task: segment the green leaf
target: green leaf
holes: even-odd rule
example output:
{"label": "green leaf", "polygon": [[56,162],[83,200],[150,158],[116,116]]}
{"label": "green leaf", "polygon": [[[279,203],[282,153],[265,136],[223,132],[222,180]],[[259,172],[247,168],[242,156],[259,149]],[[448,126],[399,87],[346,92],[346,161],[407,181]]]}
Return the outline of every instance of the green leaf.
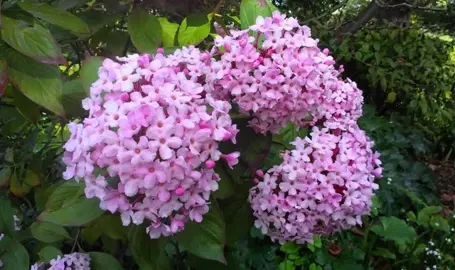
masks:
{"label": "green leaf", "polygon": [[183,20],[178,30],[177,38],[179,46],[196,45],[203,41],[210,34],[211,26],[211,22],[213,14],[196,13],[191,14]]}
{"label": "green leaf", "polygon": [[213,201],[207,214],[203,216],[203,221],[200,223],[191,222],[185,225],[185,230],[176,235],[179,244],[180,244],[187,250],[195,255],[205,259],[214,260],[224,263],[226,262],[224,257],[225,231],[225,225],[221,211],[215,201]]}
{"label": "green leaf", "polygon": [[394,241],[398,244],[402,244],[411,243],[416,239],[417,235],[414,229],[410,226],[404,221],[392,216],[388,217],[380,217],[381,222],[382,226],[378,225],[371,226],[371,230],[378,235],[383,237],[388,240]]}
{"label": "green leaf", "polygon": [[38,216],[37,220],[49,222],[65,226],[82,226],[92,221],[101,216],[103,212],[99,207],[99,201],[96,199],[87,199],[84,194],[84,187],[82,183],[66,183],[57,188],[54,192],[46,205],[45,211]]}
{"label": "green leaf", "polygon": [[378,248],[374,250],[373,253],[374,256],[378,256],[391,259],[396,259],[396,257],[394,253],[393,253],[389,250],[385,248]]}
{"label": "green leaf", "polygon": [[83,198],[84,194],[84,186],[80,183],[73,181],[68,181],[61,184],[55,184],[51,186],[56,188],[47,192],[51,193],[49,197],[45,206],[47,210],[55,211],[67,206],[67,205],[72,203],[80,198]]}
{"label": "green leaf", "polygon": [[234,189],[234,185],[231,174],[223,163],[218,163],[215,169],[215,171],[220,177],[220,181],[218,182],[219,188],[213,194],[215,198],[224,199],[228,198],[232,195],[233,195],[235,191]]}
{"label": "green leaf", "polygon": [[[4,16],[2,17],[3,23],[1,33],[3,40],[12,47],[23,54],[43,63],[52,64],[65,64],[66,61],[62,54],[60,49],[49,31],[38,23],[36,22],[31,26],[26,22]],[[13,62],[8,61],[9,65]]]}
{"label": "green leaf", "polygon": [[14,213],[11,203],[9,199],[4,197],[0,197],[0,231],[12,237],[14,234],[14,221],[13,217]]}
{"label": "green leaf", "polygon": [[23,245],[16,241],[14,241],[7,249],[7,250],[0,259],[3,261],[3,266],[2,270],[29,270],[29,255],[27,251]]}
{"label": "green leaf", "polygon": [[432,216],[441,212],[442,210],[443,209],[439,206],[429,206],[424,208],[420,211],[419,212],[417,216],[417,223],[422,226],[428,227],[428,224],[430,220],[431,216]]}
{"label": "green leaf", "polygon": [[387,102],[390,103],[394,103],[396,99],[397,95],[396,92],[393,91],[389,93],[387,97]]}
{"label": "green leaf", "polygon": [[57,258],[59,256],[63,256],[62,252],[60,250],[53,246],[46,246],[38,252],[38,254],[42,263],[48,263],[53,259]]}
{"label": "green leaf", "polygon": [[430,226],[435,230],[443,231],[447,233],[450,232],[450,226],[447,220],[443,217],[439,215],[434,215],[436,216],[432,216],[430,220]]}
{"label": "green leaf", "polygon": [[66,239],[71,239],[71,238],[66,230],[61,226],[60,225],[47,222],[34,222],[30,227],[32,235],[37,239],[41,241],[46,243],[50,243]]}
{"label": "green leaf", "polygon": [[127,27],[133,43],[140,52],[145,52],[154,53],[161,44],[162,40],[162,30],[160,22],[157,17],[153,15],[148,13],[145,9],[140,8],[136,8],[128,17],[128,23]]}
{"label": "green leaf", "polygon": [[139,265],[140,269],[155,270],[168,270],[172,269],[171,258],[167,256],[165,249],[166,244],[168,243],[168,239],[164,238],[160,238],[155,240],[150,239],[149,235],[146,234],[146,230],[144,225],[139,226],[131,226],[128,236],[130,248],[136,263]]}
{"label": "green leaf", "polygon": [[80,79],[85,90],[87,94],[88,93],[90,92],[90,88],[93,83],[98,79],[98,71],[100,67],[101,67],[104,60],[104,58],[100,57],[90,57],[83,61],[82,66],[80,72]]}
{"label": "green leaf", "polygon": [[248,198],[248,184],[244,184],[242,185],[236,185],[236,191],[232,196],[227,199],[219,201],[219,206],[222,211],[226,226],[226,245],[233,247],[237,247],[237,241],[248,237],[250,231],[253,226],[253,218],[251,206],[249,205]]}
{"label": "green leaf", "polygon": [[419,257],[424,253],[426,246],[427,248],[426,244],[422,243],[420,244],[414,249],[413,254],[415,257]]}
{"label": "green leaf", "polygon": [[272,15],[272,11],[270,8],[271,5],[269,0],[242,0],[240,7],[240,12],[241,28],[246,29],[250,26],[256,23],[256,20],[258,16],[266,17],[270,17]]}
{"label": "green leaf", "polygon": [[74,8],[85,4],[90,1],[88,0],[58,0],[54,2],[53,1],[53,5],[58,8],[67,9],[69,9]]}
{"label": "green leaf", "polygon": [[4,59],[0,58],[0,97],[2,96],[6,89],[6,88],[8,81],[7,63]]}
{"label": "green leaf", "polygon": [[26,194],[34,187],[40,184],[40,179],[38,175],[33,171],[29,169],[27,169],[25,177],[23,181],[22,186],[23,189],[25,194]]}
{"label": "green leaf", "polygon": [[66,115],[68,117],[84,117],[85,111],[82,106],[82,100],[86,98],[87,94],[80,80],[72,80],[64,83],[63,88],[62,105],[64,106]]}
{"label": "green leaf", "polygon": [[103,270],[107,269],[112,270],[123,270],[123,269],[119,262],[111,255],[106,253],[96,252],[90,252],[88,253],[90,256],[91,260],[90,265],[90,269],[95,270]]}
{"label": "green leaf", "polygon": [[288,242],[284,244],[280,247],[280,250],[287,254],[291,254],[298,253],[300,248],[298,245],[292,242]]}
{"label": "green leaf", "polygon": [[17,4],[22,8],[34,16],[50,23],[71,31],[77,33],[86,34],[90,33],[90,29],[88,27],[86,23],[76,16],[70,13],[63,9],[54,7],[44,3],[21,2]]}
{"label": "green leaf", "polygon": [[63,84],[60,77],[60,72],[57,66],[53,66],[39,63],[11,49],[7,49],[3,54],[9,63],[8,75],[10,80],[14,85],[18,89],[28,98],[32,101],[61,116],[65,115],[64,114],[63,106],[60,102]]}
{"label": "green leaf", "polygon": [[0,187],[3,187],[8,186],[11,176],[11,169],[9,167],[5,167],[0,170]]}
{"label": "green leaf", "polygon": [[159,17],[158,19],[160,23],[162,30],[162,37],[163,47],[167,48],[168,47],[174,47],[176,38],[177,30],[178,32],[179,25],[175,23],[169,22],[167,18],[163,17]]}
{"label": "green leaf", "polygon": [[85,239],[90,243],[94,243],[97,240],[103,235],[105,235],[113,239],[118,240],[125,240],[127,237],[127,227],[123,226],[120,217],[117,215],[106,214],[94,221],[92,226],[87,227],[83,229],[82,234]]}
{"label": "green leaf", "polygon": [[24,197],[25,193],[23,189],[22,185],[18,177],[17,176],[16,172],[13,172],[13,173],[10,180],[10,190],[13,195],[20,198]]}
{"label": "green leaf", "polygon": [[24,94],[14,87],[13,88],[13,92],[14,104],[17,110],[29,121],[34,124],[39,120],[40,116],[40,109],[38,105],[26,97]]}
{"label": "green leaf", "polygon": [[103,211],[99,207],[99,201],[95,199],[82,198],[78,200],[73,202],[67,206],[61,209],[56,211],[52,211],[46,210],[38,216],[38,220],[45,221],[57,224],[64,226],[81,226],[86,224],[102,215]]}

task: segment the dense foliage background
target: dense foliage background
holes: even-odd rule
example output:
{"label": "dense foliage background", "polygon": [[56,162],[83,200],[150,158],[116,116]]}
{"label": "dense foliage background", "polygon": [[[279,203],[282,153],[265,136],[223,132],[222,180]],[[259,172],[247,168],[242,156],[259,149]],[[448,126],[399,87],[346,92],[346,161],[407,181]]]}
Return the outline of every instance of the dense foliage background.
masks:
{"label": "dense foliage background", "polygon": [[[129,1],[93,0],[17,1],[0,1],[0,230],[5,236],[0,242],[0,258],[6,270],[26,270],[36,261],[47,262],[59,255],[77,251],[90,253],[94,269],[379,269],[453,269],[455,265],[455,220],[454,111],[455,61],[454,57],[455,5],[450,1],[416,0],[319,0],[278,0],[264,7],[264,0],[223,1],[207,0],[158,0]],[[216,33],[213,21],[222,29],[244,27],[258,15],[270,15],[275,8],[288,13],[312,28],[313,36],[319,37],[321,45],[329,48],[339,64],[344,64],[345,75],[356,81],[363,91],[366,103],[360,125],[374,141],[383,163],[384,177],[378,181],[380,188],[375,198],[372,216],[365,218],[363,227],[316,239],[312,245],[275,244],[253,227],[251,211],[246,200],[251,180],[247,170],[239,165],[232,173],[223,168],[216,168],[222,179],[220,190],[215,193],[211,209],[200,225],[190,224],[185,231],[174,237],[150,240],[141,227],[123,227],[119,217],[107,214],[98,208],[98,201],[85,199],[83,184],[62,181],[62,146],[68,138],[67,122],[85,116],[81,105],[103,59],[139,52],[153,52],[160,46],[168,53],[181,46],[195,44],[202,49],[210,48]],[[278,137],[241,134],[237,149],[252,155],[244,157],[243,163],[267,169],[279,162],[279,152],[287,148],[294,138],[307,132],[288,126]]]}

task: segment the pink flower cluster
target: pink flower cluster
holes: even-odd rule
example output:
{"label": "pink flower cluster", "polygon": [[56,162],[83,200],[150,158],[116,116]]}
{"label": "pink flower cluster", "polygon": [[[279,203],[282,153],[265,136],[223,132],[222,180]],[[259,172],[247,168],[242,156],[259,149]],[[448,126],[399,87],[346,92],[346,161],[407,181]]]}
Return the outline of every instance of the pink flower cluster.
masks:
{"label": "pink flower cluster", "polygon": [[51,260],[48,266],[42,263],[39,264],[37,263],[31,266],[31,270],[69,270],[67,269],[74,270],[90,270],[90,263],[91,259],[89,255],[82,253],[73,253],[71,254],[67,254],[63,256],[64,257],[59,256],[55,259]]}
{"label": "pink flower cluster", "polygon": [[211,64],[211,71],[207,76],[207,81],[214,96],[220,99],[232,100],[239,105],[241,113],[250,114],[253,119],[249,122],[256,132],[265,133],[269,131],[276,133],[290,121],[295,123],[302,127],[324,121],[341,118],[356,120],[361,114],[361,107],[363,100],[362,93],[350,80],[344,81],[338,77],[344,68],[336,69],[334,60],[329,54],[328,48],[321,51],[318,46],[318,40],[311,38],[311,30],[306,26],[300,26],[297,20],[293,18],[287,18],[276,10],[270,18],[259,17],[254,25],[243,31],[232,31],[230,35],[216,37],[214,48],[211,52],[215,59],[219,60]]}
{"label": "pink flower cluster", "polygon": [[324,235],[362,223],[361,216],[369,214],[373,192],[379,186],[373,182],[381,173],[379,154],[372,151],[373,144],[361,129],[354,125],[344,130],[339,129],[333,130],[314,127],[309,137],[303,139],[297,138],[293,143],[295,150],[284,152],[283,157],[283,163],[270,169],[266,175],[259,171],[258,176],[264,176],[260,183],[250,190],[250,201],[256,217],[255,226],[261,229],[263,233],[267,233],[273,240],[277,240],[282,243],[286,241],[295,241],[299,243],[311,242],[314,235]]}
{"label": "pink flower cluster", "polygon": [[230,167],[237,163],[238,153],[222,154],[218,148],[219,143],[230,140],[234,143],[238,129],[232,123],[229,113],[231,106],[227,101],[214,100],[204,89],[204,71],[211,62],[210,54],[202,53],[194,47],[180,49],[170,56],[164,56],[160,49],[156,55],[133,55],[123,58],[118,58],[119,62],[106,59],[99,71],[99,79],[92,85],[89,98],[83,101],[84,108],[89,111],[89,116],[80,123],[69,123],[71,137],[65,145],[64,163],[68,166],[64,174],[65,179],[84,179],[86,186],[85,193],[88,198],[96,197],[100,199],[100,207],[113,213],[119,212],[125,227],[131,223],[140,224],[146,220],[149,225],[147,231],[151,238],[171,235],[183,230],[185,221],[190,220],[200,223],[208,210],[208,204],[210,193],[218,189],[219,176],[214,172],[215,163],[224,158]]}

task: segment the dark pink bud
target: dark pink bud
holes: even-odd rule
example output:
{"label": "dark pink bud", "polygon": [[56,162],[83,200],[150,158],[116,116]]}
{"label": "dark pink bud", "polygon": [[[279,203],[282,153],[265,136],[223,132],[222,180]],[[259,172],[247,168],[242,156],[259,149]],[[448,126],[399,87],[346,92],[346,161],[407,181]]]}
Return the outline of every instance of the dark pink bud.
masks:
{"label": "dark pink bud", "polygon": [[211,169],[215,167],[215,162],[212,160],[208,160],[205,162],[205,166],[207,169]]}
{"label": "dark pink bud", "polygon": [[262,178],[264,176],[264,172],[262,170],[258,169],[256,172],[256,174],[257,176]]}
{"label": "dark pink bud", "polygon": [[239,42],[239,43],[241,47],[245,47],[247,45],[248,41],[245,39],[241,39]]}
{"label": "dark pink bud", "polygon": [[329,51],[330,52],[328,48],[324,48],[326,49],[323,49],[323,52],[325,55],[329,55]]}
{"label": "dark pink bud", "polygon": [[253,181],[256,185],[257,184],[260,182],[258,178],[254,178]]}
{"label": "dark pink bud", "polygon": [[162,48],[158,48],[157,51],[158,54],[164,54],[164,49]]}
{"label": "dark pink bud", "polygon": [[120,95],[120,99],[124,102],[128,102],[130,99],[130,97],[128,93],[124,93]]}
{"label": "dark pink bud", "polygon": [[211,60],[209,59],[211,58],[210,55],[208,53],[204,53],[202,54],[201,55],[200,60],[203,61]]}
{"label": "dark pink bud", "polygon": [[225,43],[224,46],[223,46],[226,52],[230,52],[231,50],[231,45],[229,43]]}
{"label": "dark pink bud", "polygon": [[177,187],[179,188],[175,189],[175,193],[177,196],[181,196],[184,195],[185,191],[182,187]]}

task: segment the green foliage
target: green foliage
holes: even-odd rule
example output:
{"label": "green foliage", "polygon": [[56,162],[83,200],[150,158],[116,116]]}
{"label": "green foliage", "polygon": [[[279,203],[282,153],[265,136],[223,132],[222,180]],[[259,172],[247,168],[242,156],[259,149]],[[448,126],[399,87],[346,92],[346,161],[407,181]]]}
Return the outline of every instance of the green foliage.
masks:
{"label": "green foliage", "polygon": [[372,30],[366,29],[359,32],[352,38],[346,38],[336,49],[336,57],[345,63],[348,76],[356,78],[356,82],[360,84],[367,98],[376,104],[382,110],[406,110],[418,121],[432,129],[450,128],[453,120],[453,83],[455,79],[455,63],[453,57],[453,42],[447,40],[436,34],[426,33],[420,28],[403,29],[385,28],[378,30]]}

